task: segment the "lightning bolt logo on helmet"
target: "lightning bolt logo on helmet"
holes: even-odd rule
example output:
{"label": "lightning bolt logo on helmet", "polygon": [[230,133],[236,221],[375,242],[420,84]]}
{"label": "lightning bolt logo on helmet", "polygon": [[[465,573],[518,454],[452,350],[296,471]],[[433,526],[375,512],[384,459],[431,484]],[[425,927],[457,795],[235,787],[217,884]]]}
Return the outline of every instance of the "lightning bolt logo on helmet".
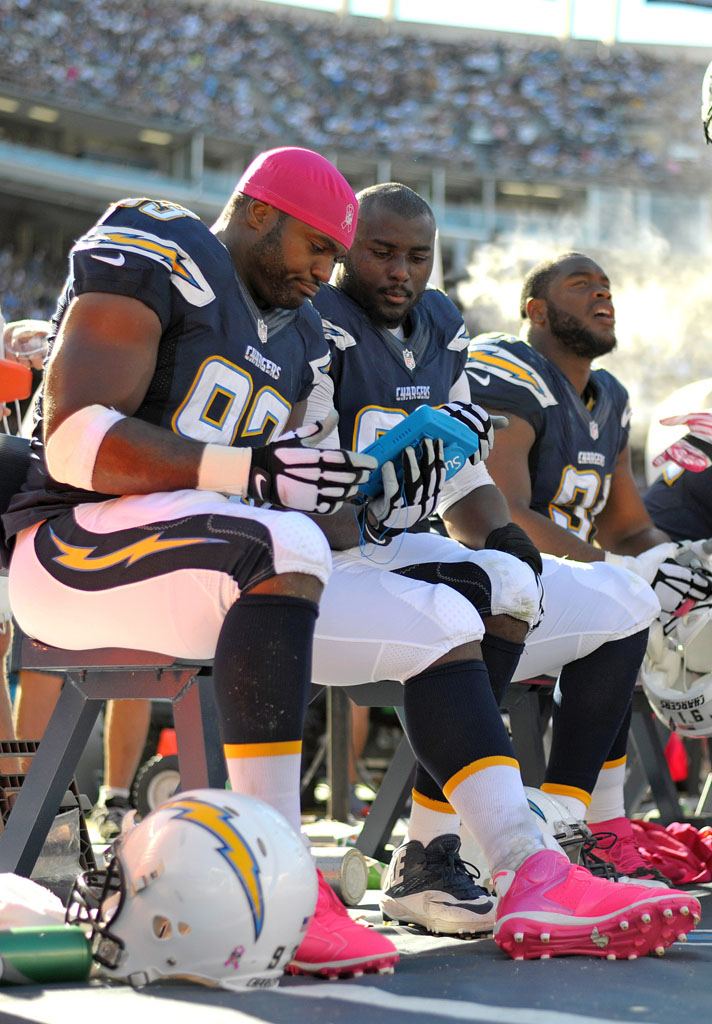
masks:
{"label": "lightning bolt logo on helmet", "polygon": [[232,823],[233,813],[228,809],[222,810],[211,804],[195,798],[187,798],[172,801],[168,806],[180,819],[193,823],[209,832],[215,839],[218,845],[217,850],[235,873],[246,895],[252,915],[255,939],[259,937],[264,921],[264,900],[260,877],[259,866],[248,844]]}

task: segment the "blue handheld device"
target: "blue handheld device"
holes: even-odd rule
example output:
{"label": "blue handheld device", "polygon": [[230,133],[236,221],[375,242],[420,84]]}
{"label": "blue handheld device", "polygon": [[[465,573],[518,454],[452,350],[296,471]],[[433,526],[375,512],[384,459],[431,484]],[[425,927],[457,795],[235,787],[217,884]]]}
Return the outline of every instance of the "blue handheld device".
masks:
{"label": "blue handheld device", "polygon": [[450,477],[463,467],[468,457],[477,451],[479,444],[477,434],[462,423],[442,411],[426,406],[422,406],[393,427],[363,451],[378,460],[378,468],[373,470],[368,479],[360,488],[360,493],[369,497],[376,496],[382,492],[381,466],[387,461],[394,461],[399,480],[402,472],[399,457],[405,447],[410,446],[417,447],[424,437],[443,439],[446,470],[446,477]]}

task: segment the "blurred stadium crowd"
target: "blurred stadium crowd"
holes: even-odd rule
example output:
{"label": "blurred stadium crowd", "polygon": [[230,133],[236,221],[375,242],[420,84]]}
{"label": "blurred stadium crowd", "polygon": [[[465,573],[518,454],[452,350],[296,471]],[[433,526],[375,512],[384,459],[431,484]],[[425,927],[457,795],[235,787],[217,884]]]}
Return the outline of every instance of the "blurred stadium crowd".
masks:
{"label": "blurred stadium crowd", "polygon": [[[253,143],[256,150],[282,144],[305,145],[325,152],[352,150],[386,156],[397,153],[421,164],[438,163],[523,180],[614,182],[620,186],[699,190],[706,179],[697,108],[688,99],[698,91],[704,62],[663,57],[660,49],[525,37],[451,30],[451,39],[441,38],[442,30],[288,10],[259,4],[232,6],[191,2],[164,3],[159,0],[68,0],[50,6],[39,0],[0,0],[0,33],[11,42],[0,70],[0,84],[77,106],[165,120]],[[16,266],[11,251],[0,251],[0,290],[4,304],[28,316],[42,316],[53,307],[50,297],[62,281],[63,268],[41,269],[41,253],[28,265]]]}
{"label": "blurred stadium crowd", "polygon": [[65,266],[50,258],[44,250],[36,250],[29,259],[20,257],[11,247],[0,247],[0,296],[3,315],[7,321],[26,318],[47,319],[54,311],[58,294],[64,278]]}
{"label": "blurred stadium crowd", "polygon": [[0,32],[14,44],[6,50],[0,77],[13,85],[65,101],[119,108],[126,113],[167,118],[253,141],[256,149],[278,143],[412,155],[415,159],[457,162],[527,177],[541,170],[555,178],[614,179],[619,183],[663,183],[695,176],[700,149],[698,112],[688,98],[698,92],[704,65],[659,57],[659,52],[621,45],[614,48],[528,37],[517,43],[509,36],[454,30],[452,43],[430,33],[362,18],[312,17],[261,6],[244,9],[193,2],[162,3],[157,0],[69,0],[49,6],[41,0],[0,0]]}

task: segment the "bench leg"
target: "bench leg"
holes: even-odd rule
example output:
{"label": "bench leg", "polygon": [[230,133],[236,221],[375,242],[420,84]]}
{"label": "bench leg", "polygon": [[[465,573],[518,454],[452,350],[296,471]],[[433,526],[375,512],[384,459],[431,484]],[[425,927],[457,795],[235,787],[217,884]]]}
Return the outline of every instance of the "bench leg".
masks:
{"label": "bench leg", "polygon": [[40,853],[103,704],[103,699],[89,699],[68,678],[64,684],[57,704],[17,796],[0,839],[0,872],[9,872],[29,877]]}
{"label": "bench leg", "polygon": [[212,676],[194,676],[182,692],[173,702],[173,713],[177,740],[181,789],[209,788],[224,789],[227,775],[212,688]]}
{"label": "bench leg", "polygon": [[651,788],[653,797],[660,813],[659,823],[664,826],[684,818],[684,813],[680,806],[678,793],[670,774],[656,722],[646,700],[644,709],[637,708],[634,696],[634,711],[631,724],[631,732]]}
{"label": "bench leg", "polygon": [[327,689],[326,697],[327,717],[327,773],[329,784],[329,797],[327,807],[327,814],[330,819],[344,822],[348,822],[350,788],[349,775],[349,752],[351,748],[351,719],[349,698],[338,687],[332,686]]}
{"label": "bench leg", "polygon": [[513,747],[519,764],[524,785],[540,788],[546,771],[546,758],[544,748],[540,705],[538,692],[514,684],[508,689],[506,702],[504,706],[509,716]]}
{"label": "bench leg", "polygon": [[404,811],[407,796],[411,789],[416,760],[407,737],[404,734],[379,787],[378,791],[355,846],[365,855],[386,863],[390,861],[391,852],[385,849],[385,845],[390,839],[395,823]]}

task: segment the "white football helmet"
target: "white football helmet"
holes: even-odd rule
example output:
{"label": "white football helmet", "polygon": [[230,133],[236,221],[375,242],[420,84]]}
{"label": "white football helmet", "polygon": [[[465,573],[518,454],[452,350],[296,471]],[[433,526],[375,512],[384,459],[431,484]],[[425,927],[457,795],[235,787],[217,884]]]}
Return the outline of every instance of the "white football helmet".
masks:
{"label": "white football helmet", "polygon": [[657,717],[671,730],[677,730],[686,735],[702,737],[712,735],[712,608],[707,604],[698,604],[686,615],[671,620],[664,629],[656,619],[651,625],[646,653],[641,668],[641,679],[645,693]]}
{"label": "white football helmet", "polygon": [[577,864],[581,862],[581,852],[584,844],[592,838],[591,831],[583,820],[577,820],[564,804],[554,796],[535,787],[524,786],[530,809],[544,836],[552,837],[573,863]]}
{"label": "white football helmet", "polygon": [[105,977],[128,981],[137,987],[159,979],[182,979],[233,990],[275,986],[295,953],[310,922],[317,900],[317,878],[312,856],[302,839],[279,813],[261,800],[223,790],[199,789],[176,794],[118,840],[107,869],[79,876],[68,901],[67,921],[91,924],[92,952]]}

